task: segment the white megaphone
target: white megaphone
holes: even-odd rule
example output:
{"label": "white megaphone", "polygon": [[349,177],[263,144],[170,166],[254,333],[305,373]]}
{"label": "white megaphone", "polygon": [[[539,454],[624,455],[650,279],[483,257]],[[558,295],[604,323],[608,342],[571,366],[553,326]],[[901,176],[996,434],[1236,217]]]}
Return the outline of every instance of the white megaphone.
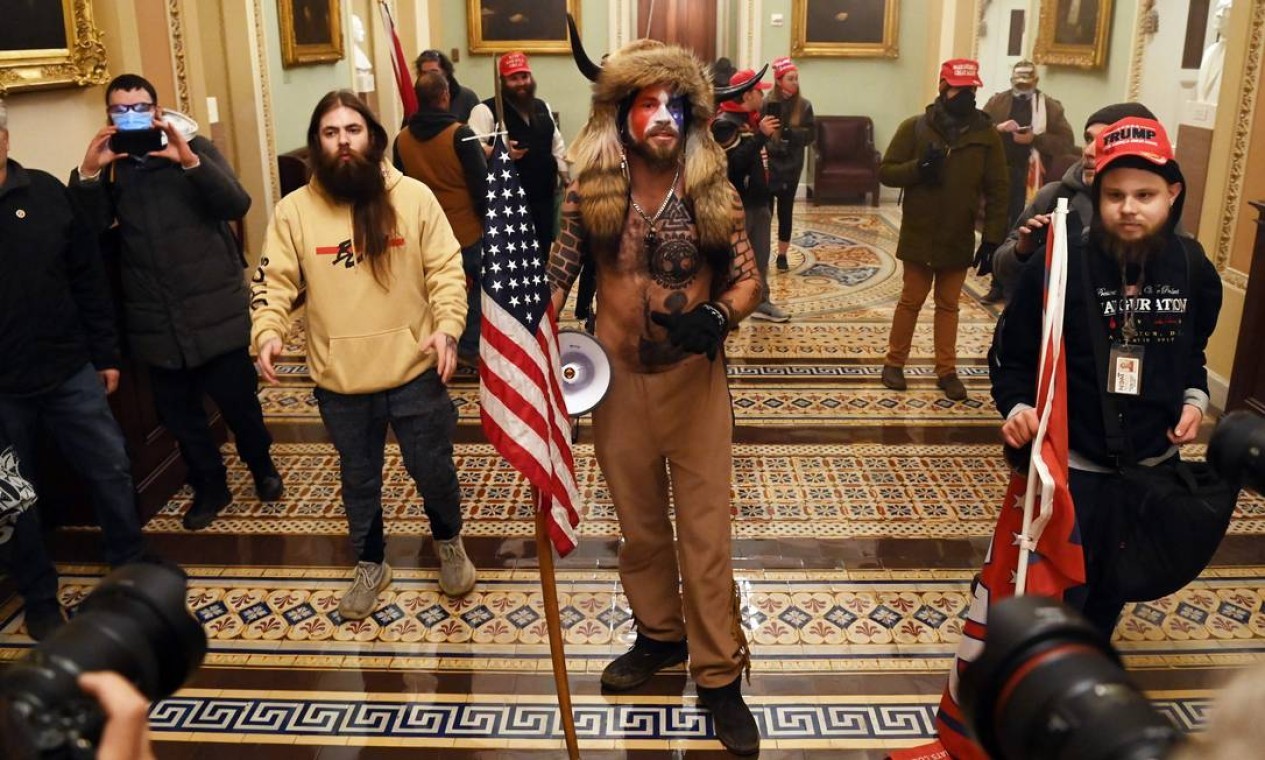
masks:
{"label": "white megaphone", "polygon": [[600,403],[609,389],[611,381],[611,364],[605,351],[596,338],[580,330],[567,329],[559,331],[559,345],[562,387],[562,392],[568,415],[575,417],[588,413]]}

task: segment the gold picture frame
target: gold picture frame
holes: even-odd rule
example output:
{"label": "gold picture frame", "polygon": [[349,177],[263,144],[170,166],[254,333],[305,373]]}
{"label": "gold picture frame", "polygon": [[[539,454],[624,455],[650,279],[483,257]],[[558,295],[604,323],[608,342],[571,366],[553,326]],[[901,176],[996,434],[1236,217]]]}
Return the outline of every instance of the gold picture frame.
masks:
{"label": "gold picture frame", "polygon": [[1038,64],[1095,69],[1101,68],[1106,64],[1114,0],[1041,0],[1037,36],[1033,54],[1033,61]]}
{"label": "gold picture frame", "polygon": [[344,43],[342,29],[341,0],[277,0],[278,7],[283,66],[287,68],[334,62],[344,58]]}
{"label": "gold picture frame", "polygon": [[791,56],[898,58],[899,54],[899,0],[792,0],[792,33]]}
{"label": "gold picture frame", "polygon": [[565,15],[571,14],[580,26],[580,0],[471,0],[467,0],[468,47],[471,53],[501,53],[511,51],[522,51],[528,53],[560,54],[569,55],[571,51]]}
{"label": "gold picture frame", "polygon": [[4,31],[0,31],[0,97],[15,91],[57,87],[98,85],[108,81],[106,52],[99,29],[95,25],[89,0],[56,0],[52,2],[19,5],[5,10]]}

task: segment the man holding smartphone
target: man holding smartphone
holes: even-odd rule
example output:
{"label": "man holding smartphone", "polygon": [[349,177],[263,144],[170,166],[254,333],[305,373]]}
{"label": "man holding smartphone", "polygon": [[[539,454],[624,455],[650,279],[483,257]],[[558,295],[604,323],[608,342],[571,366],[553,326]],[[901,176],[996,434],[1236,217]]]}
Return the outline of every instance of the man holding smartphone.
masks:
{"label": "man holding smartphone", "polygon": [[[149,366],[156,406],[163,423],[178,441],[195,495],[193,504],[182,520],[187,530],[206,528],[231,501],[223,459],[211,433],[204,405],[205,394],[214,400],[234,434],[238,453],[253,474],[257,496],[263,501],[277,501],[285,490],[270,455],[271,441],[256,394],[257,376],[248,350],[250,323],[243,257],[227,223],[244,215],[252,202],[227,163],[209,141],[197,135],[188,141],[162,114],[154,86],[140,75],[126,74],[115,78],[106,89],[107,114],[111,123],[92,137],[80,166],[72,173],[70,188],[94,232],[102,233],[118,223],[128,344],[133,354]],[[120,151],[148,147],[165,137],[166,147],[139,154]]]}

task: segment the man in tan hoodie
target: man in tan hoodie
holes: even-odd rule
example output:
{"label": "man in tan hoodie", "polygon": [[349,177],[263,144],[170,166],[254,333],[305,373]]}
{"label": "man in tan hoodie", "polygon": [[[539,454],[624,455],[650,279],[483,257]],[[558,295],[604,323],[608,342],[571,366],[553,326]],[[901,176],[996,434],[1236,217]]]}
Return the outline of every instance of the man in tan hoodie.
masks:
{"label": "man in tan hoodie", "polygon": [[361,100],[346,90],[327,93],[312,114],[307,139],[315,170],[309,184],[277,203],[252,288],[252,339],[265,380],[277,382],[273,363],[280,352],[300,283],[306,283],[308,357],[320,412],[340,457],[343,500],[358,561],[350,588],[343,595],[338,611],[343,619],[363,619],[374,611],[378,594],[389,585],[392,571],[386,562],[381,493],[386,430],[389,422],[399,441],[403,462],[422,496],[440,560],[439,588],[450,596],[463,596],[475,586],[475,570],[461,543],[460,491],[452,457],[456,413],[446,387],[456,365],[456,343],[462,332],[467,308],[460,247],[438,201],[428,188],[383,162],[388,134]]}

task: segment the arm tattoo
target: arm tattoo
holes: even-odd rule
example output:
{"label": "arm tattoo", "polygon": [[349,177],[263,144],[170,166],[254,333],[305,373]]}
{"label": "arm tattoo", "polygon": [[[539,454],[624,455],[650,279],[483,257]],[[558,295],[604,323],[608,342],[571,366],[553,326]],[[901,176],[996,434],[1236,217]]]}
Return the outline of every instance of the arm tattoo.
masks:
{"label": "arm tattoo", "polygon": [[573,189],[568,189],[561,214],[559,235],[552,248],[547,269],[547,274],[552,292],[556,295],[560,292],[564,300],[579,273],[584,252],[586,233],[584,229],[579,207],[579,194]]}
{"label": "arm tattoo", "polygon": [[734,221],[731,237],[731,255],[726,288],[718,299],[728,312],[731,325],[735,325],[753,311],[758,304],[762,287],[754,251],[746,234],[743,208],[739,197],[735,190],[731,210]]}

